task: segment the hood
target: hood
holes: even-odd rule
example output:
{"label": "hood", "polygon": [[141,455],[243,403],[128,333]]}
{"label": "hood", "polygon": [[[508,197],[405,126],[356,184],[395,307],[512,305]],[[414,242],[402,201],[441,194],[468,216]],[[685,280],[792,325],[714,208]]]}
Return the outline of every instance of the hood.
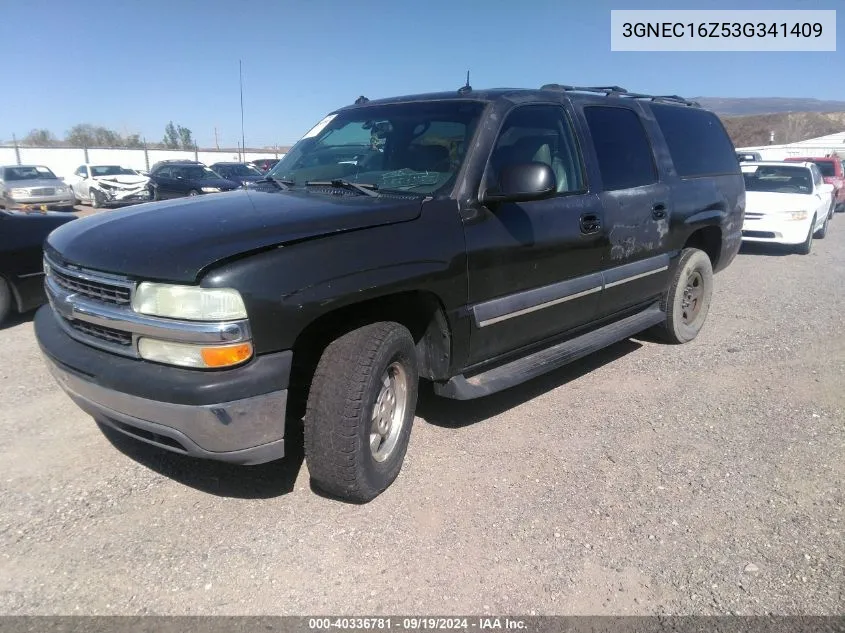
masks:
{"label": "hood", "polygon": [[54,188],[67,186],[66,183],[59,179],[47,178],[41,179],[34,179],[15,181],[14,180],[5,182],[5,189],[24,189],[50,187]]}
{"label": "hood", "polygon": [[150,179],[148,177],[140,175],[125,175],[112,175],[94,176],[93,179],[98,182],[107,182],[128,185],[138,185],[147,183]]}
{"label": "hood", "polygon": [[805,194],[760,192],[754,191],[746,191],[746,212],[750,211],[764,213],[772,213],[784,211],[790,211],[806,209],[814,199],[812,195]]}
{"label": "hood", "polygon": [[50,235],[46,247],[51,256],[70,264],[141,279],[193,283],[204,268],[224,259],[294,241],[345,231],[412,220],[420,215],[421,200],[342,196],[335,197],[303,192],[242,191],[142,204],[125,209],[86,217],[62,227]]}

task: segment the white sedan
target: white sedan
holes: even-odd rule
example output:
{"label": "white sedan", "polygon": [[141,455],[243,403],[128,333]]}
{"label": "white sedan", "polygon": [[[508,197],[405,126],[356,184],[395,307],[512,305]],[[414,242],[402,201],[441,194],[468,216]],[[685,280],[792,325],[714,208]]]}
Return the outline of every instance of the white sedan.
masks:
{"label": "white sedan", "polygon": [[794,246],[799,253],[806,254],[810,252],[814,237],[820,239],[825,236],[833,211],[833,185],[825,184],[817,166],[812,163],[756,162],[741,164],[746,190],[746,208],[742,234],[743,242],[768,242]]}
{"label": "white sedan", "polygon": [[64,180],[70,186],[77,200],[88,203],[95,208],[113,205],[126,204],[145,202],[151,199],[149,187],[149,178],[140,174],[134,170],[116,165],[96,165],[87,164],[79,166],[72,176]]}

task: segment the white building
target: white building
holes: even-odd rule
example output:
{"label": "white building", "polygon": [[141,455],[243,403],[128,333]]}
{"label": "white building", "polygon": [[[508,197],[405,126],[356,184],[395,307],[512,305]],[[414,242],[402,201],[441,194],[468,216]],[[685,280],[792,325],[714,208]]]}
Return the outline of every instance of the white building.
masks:
{"label": "white building", "polygon": [[845,131],[838,133],[788,144],[736,148],[738,152],[758,152],[764,160],[782,160],[788,157],[795,156],[818,157],[836,153],[845,160]]}

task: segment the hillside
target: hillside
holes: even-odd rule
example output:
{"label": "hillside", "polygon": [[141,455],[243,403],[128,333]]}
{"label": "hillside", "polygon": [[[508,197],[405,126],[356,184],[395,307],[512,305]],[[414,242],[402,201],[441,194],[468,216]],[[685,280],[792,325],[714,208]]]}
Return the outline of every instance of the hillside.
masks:
{"label": "hillside", "polygon": [[841,132],[845,133],[845,103],[841,111],[821,113],[817,112],[797,112],[730,117],[721,116],[724,124],[736,147],[744,147],[766,145],[770,143],[770,137],[773,130],[775,144],[789,143]]}
{"label": "hillside", "polygon": [[730,98],[708,97],[694,97],[702,106],[717,113],[721,116],[735,116],[797,112],[840,112],[845,111],[845,101],[827,101],[809,98],[784,98],[780,97],[762,98]]}

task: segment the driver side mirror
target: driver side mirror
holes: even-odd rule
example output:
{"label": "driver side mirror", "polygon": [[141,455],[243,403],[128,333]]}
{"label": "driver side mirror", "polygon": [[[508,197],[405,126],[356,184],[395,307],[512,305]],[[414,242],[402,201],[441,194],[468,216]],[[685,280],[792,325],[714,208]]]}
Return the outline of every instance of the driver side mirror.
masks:
{"label": "driver side mirror", "polygon": [[480,202],[484,204],[508,202],[524,202],[545,199],[555,195],[557,187],[555,175],[551,167],[543,163],[533,162],[523,164],[509,165],[504,167],[500,170],[498,187],[491,187],[485,190],[480,197]]}
{"label": "driver side mirror", "polygon": [[828,183],[824,183],[819,186],[819,191],[823,194],[829,194],[833,192],[835,188],[834,189],[834,185]]}

